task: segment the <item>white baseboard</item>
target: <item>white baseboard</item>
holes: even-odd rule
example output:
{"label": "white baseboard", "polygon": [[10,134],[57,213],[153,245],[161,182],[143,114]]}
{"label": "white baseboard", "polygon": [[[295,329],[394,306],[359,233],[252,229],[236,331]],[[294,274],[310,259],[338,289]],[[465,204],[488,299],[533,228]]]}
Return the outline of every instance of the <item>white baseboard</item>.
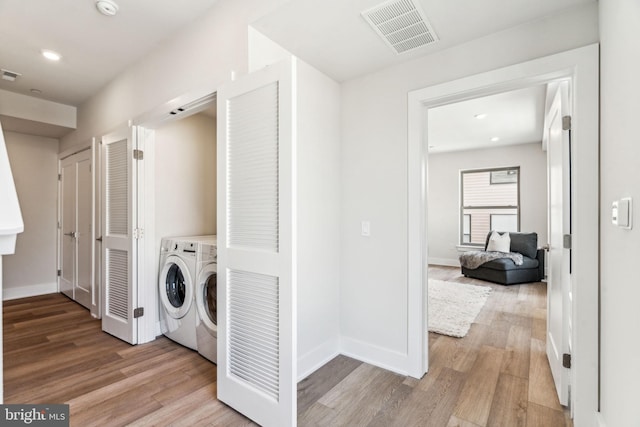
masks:
{"label": "white baseboard", "polygon": [[596,426],[599,427],[606,427],[606,424],[603,417],[601,412],[597,412],[596,415]]}
{"label": "white baseboard", "polygon": [[431,265],[451,266],[452,267],[460,267],[460,263],[458,259],[453,259],[439,258],[429,257],[428,260],[428,264]]}
{"label": "white baseboard", "polygon": [[58,293],[58,287],[56,282],[49,283],[16,287],[6,287],[2,290],[3,294],[3,301],[48,294],[54,293]]}
{"label": "white baseboard", "polygon": [[347,337],[342,336],[341,339],[341,349],[340,353],[344,355],[358,360],[402,375],[408,375],[408,359],[407,354],[396,352],[391,350],[366,343]]}
{"label": "white baseboard", "polygon": [[340,354],[339,349],[339,344],[338,340],[330,340],[325,342],[298,358],[297,365],[297,373],[298,371],[297,380],[298,382],[310,375],[318,369]]}

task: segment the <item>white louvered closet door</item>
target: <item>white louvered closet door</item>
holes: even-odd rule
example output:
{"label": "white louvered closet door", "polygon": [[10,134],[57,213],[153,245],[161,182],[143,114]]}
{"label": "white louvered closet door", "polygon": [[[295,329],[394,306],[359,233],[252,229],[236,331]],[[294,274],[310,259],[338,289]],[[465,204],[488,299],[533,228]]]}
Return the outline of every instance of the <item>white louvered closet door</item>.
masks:
{"label": "white louvered closet door", "polygon": [[296,424],[296,329],[293,230],[294,159],[293,138],[292,61],[287,61],[240,78],[218,91],[218,279],[223,286],[218,286],[218,398],[263,426],[291,426]]}
{"label": "white louvered closet door", "polygon": [[136,252],[137,246],[133,236],[136,218],[135,187],[136,180],[133,152],[135,145],[135,127],[127,126],[102,138],[102,240],[102,277],[103,307],[102,330],[132,344],[137,344],[137,322],[133,316],[133,310],[136,306]]}

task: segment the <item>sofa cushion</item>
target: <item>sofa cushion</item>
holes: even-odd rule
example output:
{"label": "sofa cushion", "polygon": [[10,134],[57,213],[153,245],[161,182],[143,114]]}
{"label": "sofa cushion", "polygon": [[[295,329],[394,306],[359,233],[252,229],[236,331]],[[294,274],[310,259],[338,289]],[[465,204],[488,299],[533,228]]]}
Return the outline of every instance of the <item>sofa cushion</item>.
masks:
{"label": "sofa cushion", "polygon": [[537,254],[537,233],[533,232],[529,233],[511,233],[510,238],[511,236],[511,252],[517,252],[527,257],[535,259]]}
{"label": "sofa cushion", "polygon": [[[511,232],[509,235],[511,241],[510,246],[510,251],[520,253],[525,256],[531,258],[536,258],[537,254],[537,233],[534,232],[528,233]],[[490,231],[487,236],[485,246],[485,251],[487,249],[490,238],[495,231]],[[500,234],[504,234],[499,232],[498,232]]]}
{"label": "sofa cushion", "polygon": [[500,234],[494,231],[491,235],[487,244],[487,251],[503,252],[505,253],[510,252],[510,240],[509,233]]}
{"label": "sofa cushion", "polygon": [[496,259],[485,263],[479,268],[488,268],[494,270],[501,270],[505,271],[507,270],[530,269],[534,269],[538,268],[539,263],[537,259],[533,258],[533,259],[523,255],[523,265],[516,265],[511,259],[505,258]]}

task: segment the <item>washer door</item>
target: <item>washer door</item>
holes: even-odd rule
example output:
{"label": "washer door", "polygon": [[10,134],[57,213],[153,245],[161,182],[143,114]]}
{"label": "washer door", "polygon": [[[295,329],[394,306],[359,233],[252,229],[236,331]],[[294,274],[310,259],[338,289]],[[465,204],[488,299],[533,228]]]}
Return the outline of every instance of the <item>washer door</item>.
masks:
{"label": "washer door", "polygon": [[160,299],[165,310],[170,316],[176,319],[182,318],[190,309],[193,298],[193,283],[187,265],[179,256],[171,255],[167,257],[159,278],[158,288]]}
{"label": "washer door", "polygon": [[196,295],[196,299],[199,316],[202,321],[210,332],[217,332],[217,264],[209,264],[203,268],[199,275]]}

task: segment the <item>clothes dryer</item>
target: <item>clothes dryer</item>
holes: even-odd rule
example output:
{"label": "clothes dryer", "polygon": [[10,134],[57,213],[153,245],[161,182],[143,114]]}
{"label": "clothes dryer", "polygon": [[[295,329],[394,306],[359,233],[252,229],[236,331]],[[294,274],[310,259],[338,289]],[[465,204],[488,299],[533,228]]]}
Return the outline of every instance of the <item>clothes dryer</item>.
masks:
{"label": "clothes dryer", "polygon": [[196,295],[195,297],[197,310],[196,325],[197,349],[200,354],[212,362],[217,363],[217,240],[213,238],[207,241],[201,241],[198,246],[197,267],[197,277],[195,289]]}
{"label": "clothes dryer", "polygon": [[169,338],[178,343],[193,350],[197,350],[197,342],[195,328],[197,315],[194,300],[197,243],[185,239],[189,237],[162,238],[160,258],[158,285],[160,324],[162,333]]}

